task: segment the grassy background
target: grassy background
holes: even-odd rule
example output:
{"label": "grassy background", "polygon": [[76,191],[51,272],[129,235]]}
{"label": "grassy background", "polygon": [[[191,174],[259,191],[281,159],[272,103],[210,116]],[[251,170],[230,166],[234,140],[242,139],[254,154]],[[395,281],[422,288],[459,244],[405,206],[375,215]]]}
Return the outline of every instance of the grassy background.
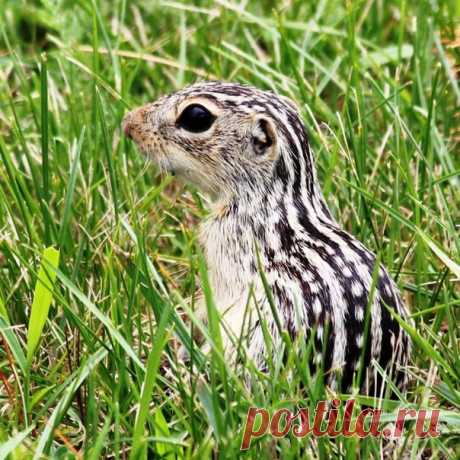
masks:
{"label": "grassy background", "polygon": [[[196,274],[203,270],[195,246],[197,222],[206,215],[205,200],[195,191],[157,174],[121,135],[120,124],[125,111],[197,80],[217,78],[248,83],[284,94],[298,102],[310,136],[326,198],[344,226],[380,255],[401,288],[415,322],[411,384],[407,395],[399,395],[403,406],[440,408],[451,422],[439,439],[415,440],[413,424],[409,424],[394,458],[455,458],[459,453],[460,366],[459,339],[459,148],[459,3],[454,0],[417,1],[347,0],[235,2],[227,1],[190,3],[147,1],[64,0],[0,1],[0,458],[22,459],[35,458],[238,458],[245,413],[250,405],[293,408],[296,403],[313,408],[317,400],[329,397],[320,376],[308,376],[292,348],[285,363],[274,363],[267,376],[258,374],[248,362],[232,367],[221,359],[216,330],[210,330],[210,340],[217,342],[211,361],[197,354],[197,369],[190,370],[176,361],[170,337],[189,341],[190,331],[177,313],[194,291]],[[283,439],[276,443],[264,436],[244,455],[249,458],[381,458],[382,441],[377,439]],[[251,392],[244,386],[244,375],[255,377]],[[49,293],[56,275],[53,300]],[[59,255],[59,272],[53,271]]]}

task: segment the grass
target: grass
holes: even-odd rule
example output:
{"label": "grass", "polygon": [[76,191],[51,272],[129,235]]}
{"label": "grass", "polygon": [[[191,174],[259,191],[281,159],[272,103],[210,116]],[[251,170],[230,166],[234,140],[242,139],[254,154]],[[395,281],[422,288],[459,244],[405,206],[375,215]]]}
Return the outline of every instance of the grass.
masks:
{"label": "grass", "polygon": [[[203,332],[212,345],[211,358],[195,352],[193,369],[178,362],[173,347],[177,339],[191,346],[191,330],[178,313],[181,307],[194,319],[193,306],[188,301],[205,269],[196,246],[197,222],[206,215],[206,201],[198,192],[156,172],[121,135],[120,122],[125,111],[197,80],[215,78],[243,82],[285,94],[297,102],[307,125],[326,199],[345,227],[376,252],[397,280],[412,314],[414,351],[408,393],[400,396],[399,406],[439,408],[447,421],[439,438],[414,439],[414,424],[408,424],[393,458],[458,458],[460,436],[459,267],[460,171],[459,3],[454,0],[419,1],[337,0],[274,2],[211,2],[39,1],[0,0],[0,458],[20,459],[177,458],[381,458],[382,440],[369,438],[307,439],[260,437],[244,455],[239,450],[248,407],[314,407],[317,400],[330,398],[320,376],[310,376],[298,360],[295,345],[285,340],[287,360],[271,364],[268,374],[261,374],[246,359],[234,367],[222,359],[219,325],[208,291],[211,325]],[[255,382],[249,390],[246,384],[248,374]],[[58,272],[51,268],[59,260]]]}

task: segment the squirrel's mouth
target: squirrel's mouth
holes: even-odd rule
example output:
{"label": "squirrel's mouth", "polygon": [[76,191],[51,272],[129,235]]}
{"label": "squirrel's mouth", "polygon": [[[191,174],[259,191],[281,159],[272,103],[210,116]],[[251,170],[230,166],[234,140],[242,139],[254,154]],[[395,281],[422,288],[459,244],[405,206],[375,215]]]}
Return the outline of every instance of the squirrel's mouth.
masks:
{"label": "squirrel's mouth", "polygon": [[134,136],[136,123],[135,122],[135,118],[137,118],[137,116],[138,110],[134,110],[125,115],[122,122],[122,129],[126,137],[136,142],[136,140]]}
{"label": "squirrel's mouth", "polygon": [[135,109],[127,113],[123,119],[122,124],[122,130],[127,138],[135,142],[143,153],[147,153],[148,150],[150,150],[151,136],[149,132],[150,130],[145,121],[146,110],[142,107],[141,108]]}
{"label": "squirrel's mouth", "polygon": [[126,137],[135,143],[141,153],[149,159],[156,163],[159,163],[160,168],[167,169],[168,163],[167,159],[161,150],[157,142],[151,137],[145,128],[143,122],[143,110],[142,109],[136,109],[128,113],[124,118],[122,122],[122,129]]}

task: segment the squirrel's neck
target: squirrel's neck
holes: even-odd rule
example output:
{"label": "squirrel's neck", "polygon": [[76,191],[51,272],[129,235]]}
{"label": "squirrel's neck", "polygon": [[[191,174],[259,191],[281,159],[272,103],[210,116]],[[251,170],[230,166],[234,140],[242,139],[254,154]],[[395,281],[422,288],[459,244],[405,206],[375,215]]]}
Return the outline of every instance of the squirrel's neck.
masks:
{"label": "squirrel's neck", "polygon": [[232,225],[236,222],[240,225],[255,228],[257,224],[265,224],[280,214],[282,209],[297,208],[298,214],[307,215],[313,221],[319,220],[323,222],[336,223],[315,180],[311,186],[302,185],[298,187],[287,181],[274,177],[273,181],[263,186],[255,185],[241,188],[232,194],[218,197],[210,203],[210,221],[218,221],[222,224],[227,221]]}
{"label": "squirrel's neck", "polygon": [[202,224],[200,238],[207,261],[210,281],[216,297],[239,295],[254,279],[258,278],[256,247],[258,248],[262,256],[278,251],[285,251],[295,235],[303,234],[307,235],[312,229],[316,232],[325,226],[337,226],[333,219],[319,189],[311,197],[305,189],[302,194],[296,194],[292,188],[287,193],[282,183],[278,181],[270,189],[270,193],[242,197],[241,195],[229,201],[213,203],[211,216]]}

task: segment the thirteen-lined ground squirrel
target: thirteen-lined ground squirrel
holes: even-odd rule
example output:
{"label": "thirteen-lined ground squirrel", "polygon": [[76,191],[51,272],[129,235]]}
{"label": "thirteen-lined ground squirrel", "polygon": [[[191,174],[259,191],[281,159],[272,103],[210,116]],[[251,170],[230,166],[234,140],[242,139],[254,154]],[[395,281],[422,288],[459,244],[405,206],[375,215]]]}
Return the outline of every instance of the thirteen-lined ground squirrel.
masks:
{"label": "thirteen-lined ground squirrel", "polygon": [[[386,370],[395,370],[391,363],[406,364],[410,353],[410,341],[390,313],[389,308],[406,318],[406,312],[397,289],[384,267],[373,268],[377,257],[351,235],[342,230],[331,214],[320,190],[306,132],[297,110],[289,100],[272,93],[237,84],[218,82],[206,82],[193,85],[129,113],[124,120],[124,132],[161,167],[190,181],[211,197],[211,214],[201,227],[200,239],[207,261],[210,281],[216,304],[235,337],[240,337],[250,290],[269,327],[275,350],[280,350],[280,335],[261,280],[257,256],[270,286],[281,325],[293,339],[301,334],[308,340],[310,330],[315,332],[316,361],[323,361],[325,369],[330,369],[328,383],[334,388],[341,379],[343,390],[348,388],[363,356],[366,373],[363,389],[369,391],[374,388],[376,371],[372,365],[373,358]],[[265,342],[259,316],[252,305],[251,321],[248,328],[249,354],[260,368],[264,367]],[[366,311],[370,311],[368,341],[364,335]],[[232,352],[231,341],[226,339],[227,354]],[[329,334],[325,339],[326,323]]]}

